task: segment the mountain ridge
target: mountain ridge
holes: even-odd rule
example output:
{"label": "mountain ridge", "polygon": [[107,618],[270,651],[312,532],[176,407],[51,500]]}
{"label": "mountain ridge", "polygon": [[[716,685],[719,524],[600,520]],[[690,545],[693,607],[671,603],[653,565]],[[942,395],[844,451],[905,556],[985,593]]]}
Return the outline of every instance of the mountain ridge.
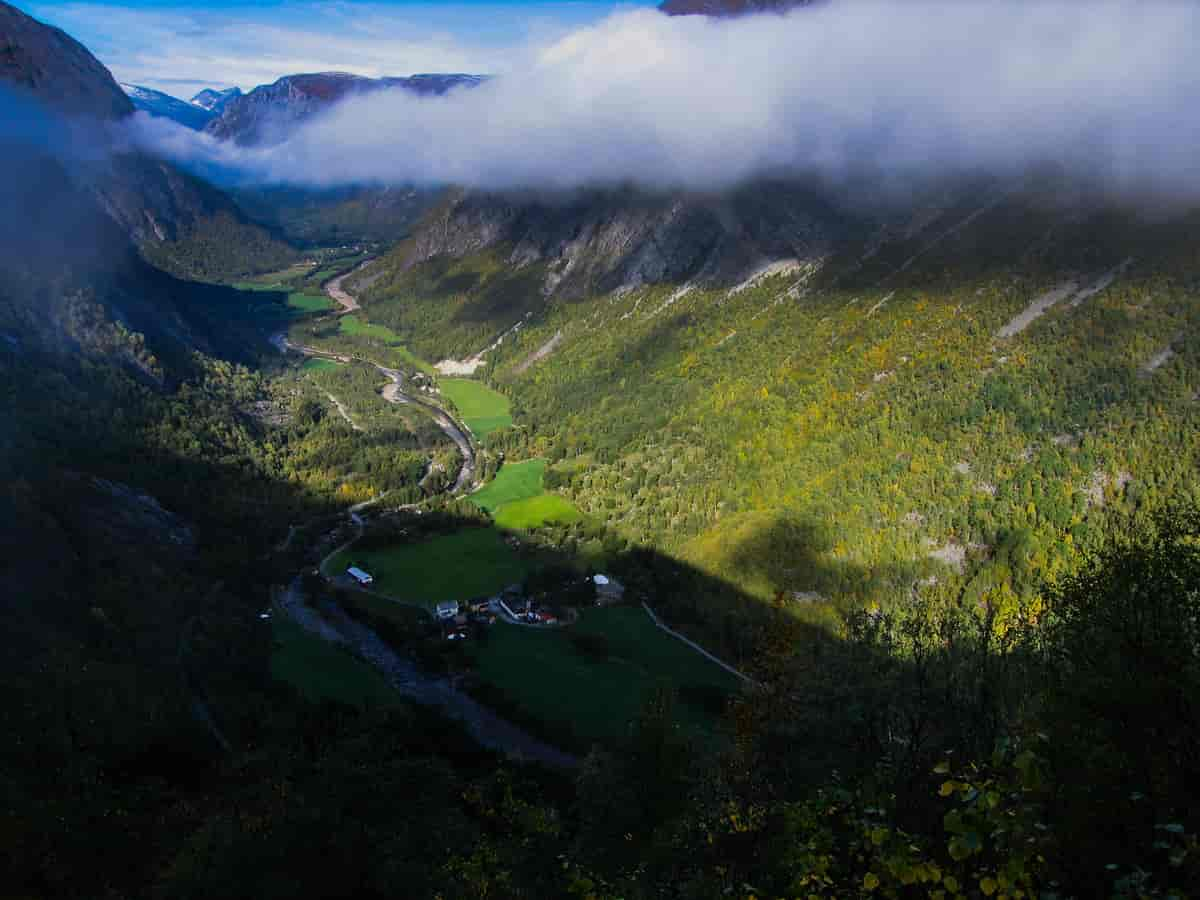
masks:
{"label": "mountain ridge", "polygon": [[132,84],[120,83],[120,86],[130,98],[136,108],[155,116],[169,119],[194,130],[201,130],[216,114],[200,106],[187,102],[161,91]]}
{"label": "mountain ridge", "polygon": [[440,95],[459,87],[472,87],[482,82],[486,76],[453,73],[374,78],[343,72],[315,72],[283,76],[270,84],[258,86],[248,93],[231,97],[224,105],[219,115],[205,126],[205,131],[215,137],[244,145],[282,140],[291,128],[349,97],[393,89],[404,89],[421,96]]}

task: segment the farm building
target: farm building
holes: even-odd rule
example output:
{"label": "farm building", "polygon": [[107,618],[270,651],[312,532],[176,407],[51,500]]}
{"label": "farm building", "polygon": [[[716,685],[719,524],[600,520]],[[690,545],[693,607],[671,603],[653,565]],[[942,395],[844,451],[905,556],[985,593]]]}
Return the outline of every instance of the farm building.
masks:
{"label": "farm building", "polygon": [[595,587],[597,604],[606,604],[619,602],[623,599],[625,588],[618,580],[602,574],[595,574],[592,579]]}
{"label": "farm building", "polygon": [[439,620],[453,620],[459,613],[459,605],[457,601],[444,601],[437,604],[435,609],[436,615]]}
{"label": "farm building", "polygon": [[358,567],[351,566],[347,570],[347,574],[355,580],[359,585],[366,586],[372,584],[374,580],[373,576]]}

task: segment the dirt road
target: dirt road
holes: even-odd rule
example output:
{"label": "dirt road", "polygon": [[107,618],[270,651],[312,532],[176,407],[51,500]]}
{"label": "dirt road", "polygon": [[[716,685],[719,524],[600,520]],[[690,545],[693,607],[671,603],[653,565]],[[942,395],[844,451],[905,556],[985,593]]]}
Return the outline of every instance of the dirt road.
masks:
{"label": "dirt road", "polygon": [[342,307],[341,312],[346,313],[358,310],[360,307],[355,297],[348,293],[343,288],[344,281],[374,261],[374,257],[365,261],[353,269],[330,280],[323,286],[329,297]]}

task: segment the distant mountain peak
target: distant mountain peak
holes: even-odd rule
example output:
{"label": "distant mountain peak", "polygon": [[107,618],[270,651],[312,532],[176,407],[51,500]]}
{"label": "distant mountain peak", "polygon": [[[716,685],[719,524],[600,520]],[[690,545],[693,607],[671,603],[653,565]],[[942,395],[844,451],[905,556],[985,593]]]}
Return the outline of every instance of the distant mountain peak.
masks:
{"label": "distant mountain peak", "polygon": [[201,107],[193,105],[163,92],[143,86],[121,83],[121,87],[132,101],[135,107],[152,115],[169,119],[189,128],[200,130],[214,117],[214,113]]}
{"label": "distant mountain peak", "polygon": [[282,139],[291,127],[351,96],[398,88],[422,95],[440,95],[458,87],[473,87],[485,80],[486,76],[457,73],[426,73],[412,76],[372,78],[351,73],[333,71],[286,75],[267,85],[260,85],[248,93],[229,98],[218,115],[204,129],[218,138],[249,144]]}
{"label": "distant mountain peak", "polygon": [[813,5],[819,0],[663,0],[659,7],[660,11],[672,16],[695,15],[703,15],[718,18],[730,18],[759,13],[783,13],[797,7]]}
{"label": "distant mountain peak", "polygon": [[237,86],[221,90],[210,88],[202,90],[193,96],[189,102],[191,105],[218,115],[222,112],[225,106],[231,101],[243,95],[241,89]]}

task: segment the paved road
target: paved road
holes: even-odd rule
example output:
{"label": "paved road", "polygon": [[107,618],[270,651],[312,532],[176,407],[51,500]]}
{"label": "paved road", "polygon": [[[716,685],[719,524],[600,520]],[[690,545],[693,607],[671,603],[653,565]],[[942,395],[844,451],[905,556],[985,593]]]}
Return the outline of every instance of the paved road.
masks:
{"label": "paved road", "polygon": [[403,391],[403,375],[400,371],[377,366],[380,371],[393,381],[383,388],[381,394],[388,402],[410,404],[420,406],[430,413],[441,429],[456,445],[464,459],[455,483],[450,490],[451,494],[456,495],[466,492],[473,486],[475,475],[475,452],[464,429],[440,407]]}
{"label": "paved road", "polygon": [[381,390],[381,395],[389,402],[419,406],[427,411],[446,435],[454,442],[463,458],[458,477],[449,492],[455,495],[468,491],[474,484],[476,468],[476,453],[465,428],[452,418],[444,409],[422,398],[406,393],[403,389],[403,373],[398,370],[388,368],[365,358],[341,355],[291,342],[283,332],[271,336],[269,340],[282,353],[292,351],[313,357],[332,359],[345,363],[359,361],[373,366],[392,382]]}

